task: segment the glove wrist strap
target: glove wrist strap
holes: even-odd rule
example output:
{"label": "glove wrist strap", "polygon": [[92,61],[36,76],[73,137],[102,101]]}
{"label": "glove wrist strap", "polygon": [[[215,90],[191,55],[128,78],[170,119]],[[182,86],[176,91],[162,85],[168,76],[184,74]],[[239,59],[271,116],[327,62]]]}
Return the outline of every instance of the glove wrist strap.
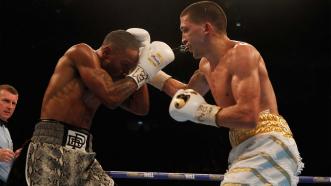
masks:
{"label": "glove wrist strap", "polygon": [[216,117],[218,113],[222,108],[218,106],[214,105],[206,104],[201,104],[198,108],[195,115],[195,120],[199,123],[200,123],[216,127],[218,127],[218,125],[216,123]]}
{"label": "glove wrist strap", "polygon": [[159,71],[157,74],[149,83],[150,84],[161,91],[162,91],[165,81],[172,77],[172,76],[169,75],[162,71]]}
{"label": "glove wrist strap", "polygon": [[141,87],[148,81],[149,77],[149,76],[143,68],[138,65],[128,76],[129,77],[130,77],[136,82],[137,86],[137,90]]}

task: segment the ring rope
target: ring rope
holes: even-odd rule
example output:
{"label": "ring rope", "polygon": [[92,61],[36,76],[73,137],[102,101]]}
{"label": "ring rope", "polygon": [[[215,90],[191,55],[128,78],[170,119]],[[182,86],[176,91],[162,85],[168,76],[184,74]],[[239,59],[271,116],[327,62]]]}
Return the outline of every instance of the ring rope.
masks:
{"label": "ring rope", "polygon": [[[211,174],[189,173],[181,173],[159,172],[148,172],[126,171],[106,171],[107,174],[113,178],[126,179],[143,179],[164,180],[186,180],[207,181],[222,181],[224,177],[224,175],[220,174]],[[299,176],[299,183],[331,183],[331,177],[309,176]]]}

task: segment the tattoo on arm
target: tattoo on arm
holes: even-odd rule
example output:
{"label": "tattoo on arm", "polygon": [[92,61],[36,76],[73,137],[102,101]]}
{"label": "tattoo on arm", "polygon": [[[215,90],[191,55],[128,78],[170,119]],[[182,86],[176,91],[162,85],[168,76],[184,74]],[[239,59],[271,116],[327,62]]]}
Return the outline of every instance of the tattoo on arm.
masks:
{"label": "tattoo on arm", "polygon": [[108,73],[103,70],[98,70],[93,74],[94,78],[99,79],[104,83],[105,90],[108,98],[111,98],[113,103],[118,106],[120,104],[125,100],[133,93],[136,91],[137,86],[133,79],[128,77],[121,79],[117,81],[113,81],[113,79],[108,74]]}
{"label": "tattoo on arm", "polygon": [[137,86],[133,79],[132,79],[128,77],[117,81],[113,83],[108,83],[107,86],[108,86],[107,89],[110,90],[111,90],[112,94],[117,95],[118,95],[119,98],[122,98],[122,100],[121,102],[128,98],[130,95],[136,91]]}

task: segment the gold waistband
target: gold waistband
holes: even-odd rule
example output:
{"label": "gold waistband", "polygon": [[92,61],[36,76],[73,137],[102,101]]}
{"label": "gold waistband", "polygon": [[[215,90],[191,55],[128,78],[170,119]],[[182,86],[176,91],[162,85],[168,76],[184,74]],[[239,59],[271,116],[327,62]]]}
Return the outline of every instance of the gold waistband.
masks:
{"label": "gold waistband", "polygon": [[266,113],[260,113],[259,116],[258,122],[256,128],[252,129],[230,129],[229,134],[230,142],[233,148],[234,147],[238,145],[242,142],[249,138],[258,134],[260,134],[272,132],[277,132],[286,137],[291,138],[293,137],[292,133],[286,121],[282,116],[274,114]]}

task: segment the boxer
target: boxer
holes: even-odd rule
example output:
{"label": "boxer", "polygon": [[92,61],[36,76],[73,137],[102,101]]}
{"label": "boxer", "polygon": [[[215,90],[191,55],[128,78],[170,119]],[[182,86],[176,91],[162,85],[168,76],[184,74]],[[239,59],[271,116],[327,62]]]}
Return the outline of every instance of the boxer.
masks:
{"label": "boxer", "polygon": [[[221,7],[217,3],[210,1],[199,1],[188,6],[180,13],[180,29],[182,33],[182,43],[195,59],[200,59],[199,68],[193,75],[187,84],[180,82],[161,70],[149,83],[172,97],[169,109],[170,116],[178,122],[188,121],[209,126],[229,128],[230,141],[233,147],[229,155],[229,168],[221,185],[296,185],[298,181],[298,175],[303,167],[297,146],[287,122],[278,112],[276,97],[263,58],[256,48],[250,44],[244,42],[232,40],[226,35],[227,22],[226,15]],[[210,90],[215,102],[209,105],[202,97]]]}
{"label": "boxer", "polygon": [[101,104],[111,109],[119,107],[138,115],[146,115],[149,110],[149,97],[146,83],[155,76],[157,72],[174,60],[174,55],[171,49],[166,43],[159,41],[150,42],[150,36],[146,30],[138,28],[132,28],[127,30],[115,30],[106,35],[101,46],[96,50],[84,43],[77,44],[69,48],[59,60],[51,77],[42,102],[40,121],[36,125],[31,140],[23,149],[20,157],[14,162],[13,167],[8,179],[8,185],[40,185],[44,186],[59,185],[114,185],[114,181],[105,172],[95,158],[96,154],[92,149],[92,135],[89,131],[95,113]]}

